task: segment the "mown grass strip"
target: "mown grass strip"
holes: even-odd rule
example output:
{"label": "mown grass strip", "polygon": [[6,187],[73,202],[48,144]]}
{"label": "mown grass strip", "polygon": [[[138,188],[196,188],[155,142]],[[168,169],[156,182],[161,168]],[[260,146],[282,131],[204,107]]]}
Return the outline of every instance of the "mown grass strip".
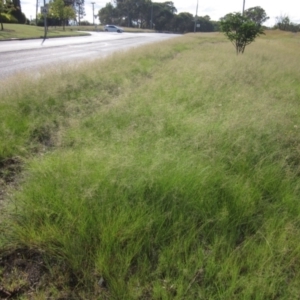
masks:
{"label": "mown grass strip", "polygon": [[[44,27],[40,26],[29,25],[15,24],[4,24],[4,30],[0,32],[0,40],[15,39],[24,39],[39,38],[43,38],[44,34]],[[99,26],[66,26],[64,30],[62,26],[52,26],[48,28],[47,36],[50,37],[78,36],[89,35],[88,33],[84,33],[83,31],[104,31],[103,26],[97,25]],[[147,30],[136,28],[123,28],[125,32],[155,32],[152,30]]]}

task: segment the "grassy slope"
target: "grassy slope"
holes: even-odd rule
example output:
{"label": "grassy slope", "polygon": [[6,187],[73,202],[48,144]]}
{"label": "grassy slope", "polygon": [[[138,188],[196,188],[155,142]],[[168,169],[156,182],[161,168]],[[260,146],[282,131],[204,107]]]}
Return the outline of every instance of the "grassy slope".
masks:
{"label": "grassy slope", "polygon": [[[4,24],[4,31],[0,31],[0,40],[6,39],[21,38],[40,38],[44,36],[44,28],[35,26],[15,24]],[[76,36],[81,35],[86,35],[86,33],[76,31],[95,31],[95,26],[66,26],[64,31],[62,27],[58,26],[56,27],[49,27],[47,35],[50,37]],[[123,28],[127,32],[154,32],[151,30],[145,30],[133,28]],[[103,30],[103,26],[98,25],[96,30]]]}
{"label": "grassy slope", "polygon": [[[28,25],[12,24],[4,24],[4,31],[0,31],[0,40],[2,39],[25,38],[42,38],[44,35],[44,28],[42,27],[32,26]],[[63,27],[58,27],[54,28],[50,27],[47,34],[48,37],[56,37],[71,36],[86,35],[86,33],[78,32],[73,30],[72,31],[70,27],[66,27],[65,31],[61,28]]]}
{"label": "grassy slope", "polygon": [[[73,70],[61,70],[59,75],[49,74],[43,79],[34,82],[24,79],[12,92],[13,82],[8,82],[2,87],[0,108],[0,160],[18,156],[24,161],[24,174],[20,190],[12,195],[17,210],[5,224],[2,248],[25,247],[42,250],[46,256],[59,258],[67,264],[82,285],[77,287],[81,294],[92,292],[84,298],[139,299],[297,299],[300,275],[299,220],[299,127],[299,37],[295,34],[280,40],[273,32],[247,48],[245,55],[237,57],[231,45],[218,34],[190,35],[98,62]],[[107,292],[94,297],[94,285],[101,276],[107,281]],[[47,288],[58,293],[57,282],[50,282]]]}

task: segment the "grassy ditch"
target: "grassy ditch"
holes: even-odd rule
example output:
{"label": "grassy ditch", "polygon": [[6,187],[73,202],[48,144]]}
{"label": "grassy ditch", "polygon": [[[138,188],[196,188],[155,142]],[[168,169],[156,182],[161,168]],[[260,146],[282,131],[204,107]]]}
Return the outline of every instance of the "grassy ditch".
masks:
{"label": "grassy ditch", "polygon": [[0,287],[4,296],[14,293],[29,299],[39,299],[46,297],[76,299],[294,299],[298,298],[300,261],[299,146],[300,55],[298,50],[299,36],[281,39],[273,33],[247,47],[245,55],[236,57],[233,46],[218,34],[193,34],[81,66],[46,74],[39,80],[21,79],[17,88],[11,80],[0,86],[0,162],[17,161],[21,166],[17,188],[1,178],[6,191],[5,206],[2,210],[1,235]]}

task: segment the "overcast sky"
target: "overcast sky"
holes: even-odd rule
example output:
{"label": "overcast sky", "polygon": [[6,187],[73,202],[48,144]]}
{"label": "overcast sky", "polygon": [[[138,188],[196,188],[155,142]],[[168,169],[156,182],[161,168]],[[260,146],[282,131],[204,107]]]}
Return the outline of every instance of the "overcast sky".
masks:
{"label": "overcast sky", "polygon": [[[246,0],[245,9],[256,6],[261,6],[267,13],[267,14],[271,19],[265,24],[270,26],[274,25],[276,16],[284,15],[288,15],[293,23],[300,23],[300,1],[296,0],[286,0],[282,1],[276,0]],[[199,0],[198,12],[198,16],[209,15],[212,20],[219,20],[219,18],[230,12],[242,11],[243,0],[211,0],[207,1]],[[173,0],[174,4],[178,11],[178,13],[183,12],[189,12],[195,15],[196,11],[197,0]],[[92,22],[92,15],[93,15],[91,2],[95,2],[95,14],[109,1],[105,0],[85,0],[85,6],[86,16],[84,19]],[[25,13],[28,19],[35,19],[35,14],[36,0],[21,0],[22,11]],[[39,0],[39,7],[43,5],[43,0]],[[155,0],[152,2],[164,2],[167,0]],[[47,3],[50,0],[46,0]]]}

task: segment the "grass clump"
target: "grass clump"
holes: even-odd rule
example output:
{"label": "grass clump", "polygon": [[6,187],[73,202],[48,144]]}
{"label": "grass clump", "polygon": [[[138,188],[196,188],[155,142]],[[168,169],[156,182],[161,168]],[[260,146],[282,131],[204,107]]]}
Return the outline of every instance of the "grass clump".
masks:
{"label": "grass clump", "polygon": [[[97,62],[68,71],[46,75],[47,81],[24,82],[19,89],[11,92],[9,86],[2,94],[1,104],[4,110],[1,120],[2,152],[2,160],[18,155],[24,159],[24,169],[20,187],[10,195],[14,205],[6,207],[9,213],[2,226],[4,234],[1,243],[3,249],[26,248],[42,253],[49,269],[55,274],[57,266],[64,266],[68,279],[60,278],[60,283],[54,280],[46,287],[40,286],[35,295],[59,295],[69,289],[76,293],[77,298],[106,299],[297,299],[298,291],[300,254],[298,245],[299,227],[299,116],[299,90],[295,82],[300,74],[296,66],[300,58],[296,49],[294,57],[287,55],[292,49],[285,44],[294,45],[290,40],[271,37],[258,40],[243,57],[233,56],[231,46],[219,35],[198,34],[186,36]],[[22,125],[20,129],[14,129],[12,119],[17,115]],[[75,279],[74,284],[69,284],[70,276]]]}

